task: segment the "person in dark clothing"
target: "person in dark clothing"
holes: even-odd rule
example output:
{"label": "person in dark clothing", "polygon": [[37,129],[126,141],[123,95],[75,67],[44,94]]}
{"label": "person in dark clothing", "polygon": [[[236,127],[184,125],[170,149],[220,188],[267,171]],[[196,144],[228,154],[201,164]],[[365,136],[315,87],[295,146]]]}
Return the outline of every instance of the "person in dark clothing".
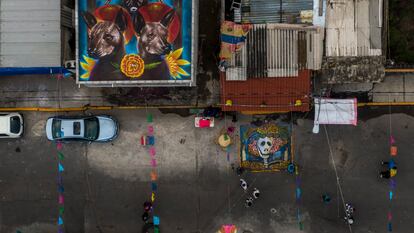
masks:
{"label": "person in dark clothing", "polygon": [[147,223],[149,219],[149,215],[148,212],[144,212],[143,216],[142,214],[142,220],[145,222],[143,223]]}
{"label": "person in dark clothing", "polygon": [[151,212],[152,210],[152,203],[148,201],[146,201],[146,203],[145,201],[143,205],[144,207],[144,211],[147,212]]}
{"label": "person in dark clothing", "polygon": [[388,170],[380,172],[380,178],[389,179],[390,177],[390,170]]}
{"label": "person in dark clothing", "polygon": [[329,204],[331,200],[330,196],[326,193],[325,192],[322,196],[322,200],[325,204]]}

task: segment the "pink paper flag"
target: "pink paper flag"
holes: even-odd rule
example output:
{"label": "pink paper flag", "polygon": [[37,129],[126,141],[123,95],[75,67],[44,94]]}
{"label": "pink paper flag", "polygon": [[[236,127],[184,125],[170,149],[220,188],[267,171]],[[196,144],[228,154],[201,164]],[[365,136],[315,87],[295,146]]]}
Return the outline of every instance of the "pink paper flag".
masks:
{"label": "pink paper flag", "polygon": [[64,204],[64,199],[63,195],[59,195],[59,196],[58,200],[59,204]]}
{"label": "pink paper flag", "polygon": [[154,130],[153,126],[148,126],[148,131],[151,135],[154,131]]}
{"label": "pink paper flag", "polygon": [[61,142],[57,142],[56,147],[57,145],[57,150],[61,150],[62,148],[63,147]]}
{"label": "pink paper flag", "polygon": [[151,162],[152,167],[156,167],[157,165],[157,163],[155,159],[152,159]]}
{"label": "pink paper flag", "polygon": [[395,144],[395,140],[393,136],[391,134],[390,139],[390,144],[393,144],[391,145]]}
{"label": "pink paper flag", "polygon": [[156,153],[155,147],[151,147],[149,150],[150,155],[153,157],[157,154]]}
{"label": "pink paper flag", "polygon": [[391,221],[392,220],[392,216],[391,212],[388,212],[388,221]]}

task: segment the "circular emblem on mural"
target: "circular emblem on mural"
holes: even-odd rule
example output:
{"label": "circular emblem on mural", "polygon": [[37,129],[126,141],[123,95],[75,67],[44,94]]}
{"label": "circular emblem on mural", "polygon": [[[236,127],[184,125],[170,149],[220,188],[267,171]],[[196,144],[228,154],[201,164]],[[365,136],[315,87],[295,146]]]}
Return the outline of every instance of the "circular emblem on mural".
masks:
{"label": "circular emblem on mural", "polygon": [[131,78],[139,78],[143,74],[145,66],[144,64],[144,60],[138,55],[137,55],[131,54],[133,55],[128,55],[124,56],[121,62],[120,68],[122,73]]}

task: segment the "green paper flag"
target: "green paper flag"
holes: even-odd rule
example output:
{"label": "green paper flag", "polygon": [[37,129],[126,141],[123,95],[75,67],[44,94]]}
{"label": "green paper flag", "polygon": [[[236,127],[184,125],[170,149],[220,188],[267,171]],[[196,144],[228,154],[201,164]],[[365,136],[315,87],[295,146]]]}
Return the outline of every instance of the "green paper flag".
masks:
{"label": "green paper flag", "polygon": [[224,140],[228,140],[228,135],[226,134],[224,134]]}
{"label": "green paper flag", "polygon": [[58,156],[59,160],[63,160],[64,158],[64,157],[63,153],[59,152],[58,151]]}
{"label": "green paper flag", "polygon": [[304,229],[303,223],[301,222],[299,222],[299,227],[302,232]]}
{"label": "green paper flag", "polygon": [[64,211],[64,207],[62,206],[60,207],[59,208],[59,215],[63,215]]}
{"label": "green paper flag", "polygon": [[153,122],[153,118],[152,114],[149,113],[147,116],[147,121],[148,123],[152,123]]}

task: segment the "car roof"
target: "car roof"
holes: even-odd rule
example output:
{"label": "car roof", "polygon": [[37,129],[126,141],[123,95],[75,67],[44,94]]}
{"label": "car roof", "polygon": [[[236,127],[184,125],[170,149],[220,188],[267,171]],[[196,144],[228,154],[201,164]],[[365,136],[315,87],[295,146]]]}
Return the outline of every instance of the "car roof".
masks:
{"label": "car roof", "polygon": [[[84,137],[84,120],[82,119],[60,119],[61,121],[61,132],[63,132],[63,137],[69,137],[80,138]],[[79,123],[80,129],[80,134],[74,134],[74,125],[75,123]]]}
{"label": "car roof", "polygon": [[9,134],[10,132],[10,115],[5,115],[7,116],[0,116],[0,134]]}

